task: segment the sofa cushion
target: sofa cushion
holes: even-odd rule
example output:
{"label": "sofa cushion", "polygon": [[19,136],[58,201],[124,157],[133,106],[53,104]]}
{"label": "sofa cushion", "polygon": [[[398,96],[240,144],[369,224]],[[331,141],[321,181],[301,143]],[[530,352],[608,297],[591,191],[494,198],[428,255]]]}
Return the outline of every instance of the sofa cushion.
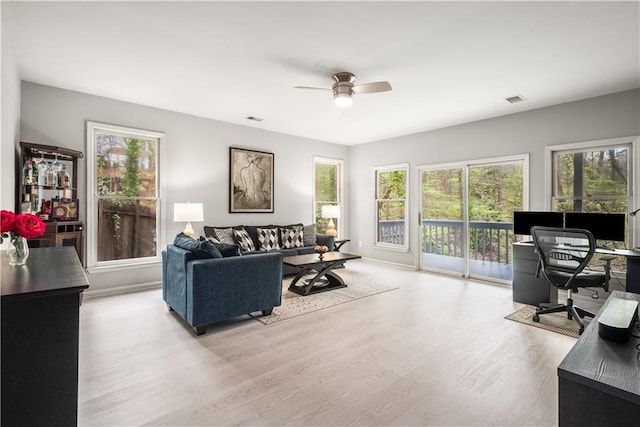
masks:
{"label": "sofa cushion", "polygon": [[303,246],[305,247],[298,248],[298,255],[314,254],[315,253],[315,249],[314,251],[315,246]]}
{"label": "sofa cushion", "polygon": [[259,245],[258,246],[258,250],[263,251],[277,250],[280,249],[278,234],[278,228],[263,228],[257,227],[257,237]]}
{"label": "sofa cushion", "polygon": [[243,228],[241,229],[234,229],[233,234],[236,242],[240,248],[241,252],[248,252],[256,250],[255,244],[251,238],[246,230]]}
{"label": "sofa cushion", "polygon": [[174,240],[174,245],[190,252],[197,258],[201,259],[212,258],[222,258],[222,254],[214,244],[207,240],[196,240],[189,236],[188,236],[181,232],[176,237]]}
{"label": "sofa cushion", "polygon": [[207,240],[216,247],[223,257],[231,257],[239,255],[239,248],[237,244],[230,245],[219,242],[215,237],[209,236],[207,237],[201,237],[200,240]]}
{"label": "sofa cushion", "polygon": [[282,253],[283,257],[295,256],[299,255],[299,250],[297,249],[282,249],[278,252]]}
{"label": "sofa cushion", "polygon": [[298,248],[304,246],[303,239],[303,227],[297,227],[295,228],[280,228],[282,248]]}
{"label": "sofa cushion", "polygon": [[307,225],[303,227],[303,240],[304,246],[311,246],[315,247],[317,245],[316,236],[316,225],[315,223],[313,224]]}

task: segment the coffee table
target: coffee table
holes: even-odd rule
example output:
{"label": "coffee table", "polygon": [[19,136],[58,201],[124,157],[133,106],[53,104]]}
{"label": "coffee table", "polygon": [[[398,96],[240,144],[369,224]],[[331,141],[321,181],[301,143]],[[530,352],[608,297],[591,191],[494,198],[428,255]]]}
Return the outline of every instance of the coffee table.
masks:
{"label": "coffee table", "polygon": [[316,253],[312,254],[283,257],[283,263],[292,266],[301,268],[300,272],[295,276],[288,289],[293,292],[305,296],[321,292],[347,287],[342,278],[332,270],[343,267],[346,261],[361,258],[361,256],[337,252],[326,252],[322,258]]}

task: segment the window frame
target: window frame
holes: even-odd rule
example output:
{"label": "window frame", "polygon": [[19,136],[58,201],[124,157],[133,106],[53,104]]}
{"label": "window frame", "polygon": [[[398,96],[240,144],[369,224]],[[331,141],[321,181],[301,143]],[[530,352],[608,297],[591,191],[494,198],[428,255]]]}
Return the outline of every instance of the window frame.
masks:
{"label": "window frame", "polygon": [[[343,203],[344,160],[340,159],[323,157],[317,156],[313,156],[312,175],[312,214],[311,216],[314,223],[316,223],[316,205],[319,203],[326,202],[327,205],[335,202],[330,201],[320,201],[316,199],[316,164],[322,164],[335,165],[337,168],[336,190],[337,200],[335,203],[339,206],[340,212],[340,218],[334,219],[334,223],[338,232],[338,239],[345,237],[344,229],[343,226],[345,222],[344,218],[345,214]],[[320,232],[317,228],[316,232]]]}
{"label": "window frame", "polygon": [[[373,166],[373,178],[374,202],[373,206],[374,224],[374,233],[373,246],[377,248],[398,251],[408,252],[410,247],[409,242],[411,234],[410,228],[409,215],[410,176],[410,163],[399,163],[397,164]],[[380,242],[379,237],[378,205],[380,201],[400,201],[404,202],[404,244]],[[385,172],[398,171],[401,170],[405,172],[405,195],[404,199],[378,199],[378,176],[379,172]]]}
{"label": "window frame", "polygon": [[[156,265],[162,262],[161,250],[165,246],[166,226],[165,216],[166,208],[164,169],[164,158],[166,134],[162,132],[142,129],[91,121],[86,121],[87,168],[87,223],[86,227],[87,233],[87,271],[92,272],[123,270],[136,268],[147,265]],[[151,257],[131,258],[119,260],[98,261],[98,202],[100,198],[97,191],[97,154],[96,135],[106,133],[138,138],[156,140],[157,147],[155,155],[156,221],[155,235],[156,245],[156,255]]]}

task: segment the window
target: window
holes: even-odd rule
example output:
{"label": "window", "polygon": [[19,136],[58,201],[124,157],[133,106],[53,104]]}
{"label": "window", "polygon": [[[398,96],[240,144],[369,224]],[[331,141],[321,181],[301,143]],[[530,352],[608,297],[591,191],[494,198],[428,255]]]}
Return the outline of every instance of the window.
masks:
{"label": "window", "polygon": [[596,147],[578,151],[556,151],[553,155],[554,178],[553,195],[552,201],[554,210],[562,212],[587,212],[624,213],[628,212],[630,192],[629,187],[631,146],[616,146],[614,147]]}
{"label": "window", "polygon": [[[551,203],[552,210],[562,212],[613,213],[628,213],[632,203],[632,157],[633,140],[624,138],[551,147],[547,150],[551,153],[552,170]],[[622,247],[629,244],[625,243],[617,243]]]}
{"label": "window", "polygon": [[164,134],[155,132],[97,123],[87,122],[88,157],[87,172],[88,186],[88,225],[88,267],[118,267],[159,261],[159,244],[162,240],[159,221],[160,215],[162,187],[159,177],[159,153],[163,146]]}
{"label": "window", "polygon": [[407,216],[408,194],[408,164],[375,167],[375,186],[376,238],[375,242],[376,246],[403,249],[408,249],[408,225]]}
{"label": "window", "polygon": [[[337,205],[341,208],[341,195],[343,160],[314,157],[314,217],[316,225],[316,229],[318,233],[324,233],[330,220],[329,218],[322,218],[322,206],[327,205]],[[333,218],[338,236],[341,236],[341,218]]]}

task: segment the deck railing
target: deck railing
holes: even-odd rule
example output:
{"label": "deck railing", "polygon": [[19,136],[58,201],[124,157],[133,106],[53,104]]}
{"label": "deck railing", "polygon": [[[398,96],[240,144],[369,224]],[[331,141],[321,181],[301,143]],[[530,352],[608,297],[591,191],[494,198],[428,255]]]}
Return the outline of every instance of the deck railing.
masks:
{"label": "deck railing", "polygon": [[[470,249],[470,259],[510,264],[512,259],[513,223],[481,221],[469,221]],[[458,257],[464,257],[464,250],[462,234],[464,222],[452,220],[422,220],[421,245],[423,252],[440,255]],[[404,244],[405,240],[404,221],[379,221],[379,240],[385,243]]]}

